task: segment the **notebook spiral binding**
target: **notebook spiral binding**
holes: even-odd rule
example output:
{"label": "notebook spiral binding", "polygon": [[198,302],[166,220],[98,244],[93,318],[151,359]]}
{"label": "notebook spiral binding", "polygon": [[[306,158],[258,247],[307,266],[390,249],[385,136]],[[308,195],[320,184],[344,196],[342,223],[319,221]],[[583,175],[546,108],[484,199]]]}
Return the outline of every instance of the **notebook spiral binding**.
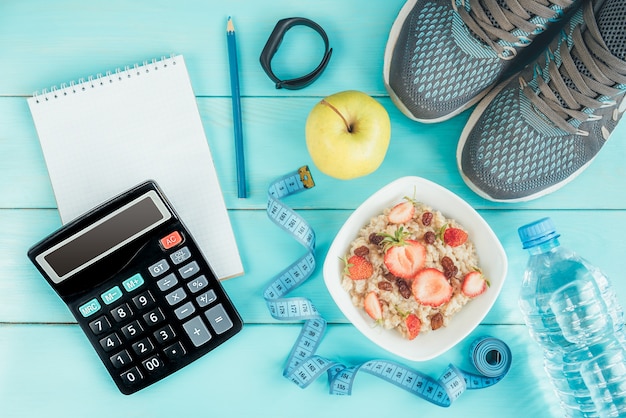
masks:
{"label": "notebook spiral binding", "polygon": [[105,74],[99,73],[94,77],[93,75],[86,78],[79,78],[78,81],[72,81],[68,83],[63,83],[58,87],[53,85],[50,90],[46,89],[33,93],[33,97],[36,103],[41,103],[86,91],[134,77],[138,77],[142,74],[148,73],[153,70],[156,71],[160,68],[166,68],[170,65],[176,65],[177,54],[169,57],[163,56],[159,59],[152,59],[152,62],[145,61],[140,65],[136,63],[133,67],[126,65],[123,70],[118,68],[113,72],[108,70]]}

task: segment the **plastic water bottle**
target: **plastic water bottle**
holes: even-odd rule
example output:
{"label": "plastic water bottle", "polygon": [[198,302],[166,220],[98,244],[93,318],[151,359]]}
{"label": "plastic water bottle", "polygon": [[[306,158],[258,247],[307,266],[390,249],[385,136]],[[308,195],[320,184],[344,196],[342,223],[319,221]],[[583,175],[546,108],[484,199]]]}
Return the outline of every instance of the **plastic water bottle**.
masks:
{"label": "plastic water bottle", "polygon": [[550,218],[545,218],[519,228],[518,232],[524,248],[528,250],[529,256],[521,289],[519,303],[531,336],[542,347],[544,354],[544,366],[567,417],[583,417],[626,416],[626,363],[623,311],[607,277],[597,268],[572,251],[560,246],[558,233]]}

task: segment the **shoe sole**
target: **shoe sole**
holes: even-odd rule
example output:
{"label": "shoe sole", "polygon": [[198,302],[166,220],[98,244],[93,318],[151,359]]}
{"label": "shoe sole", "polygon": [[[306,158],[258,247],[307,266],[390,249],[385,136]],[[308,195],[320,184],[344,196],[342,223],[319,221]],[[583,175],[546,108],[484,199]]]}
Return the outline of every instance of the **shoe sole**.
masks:
{"label": "shoe sole", "polygon": [[385,87],[392,101],[400,111],[410,119],[423,123],[436,123],[445,121],[454,117],[478,103],[481,99],[487,95],[490,89],[486,89],[470,101],[461,107],[456,109],[452,112],[438,118],[430,119],[426,119],[415,117],[403,103],[393,90],[389,81],[389,76],[392,56],[400,33],[407,17],[415,5],[420,0],[409,0],[404,4],[393,24],[387,42],[384,55],[383,72],[383,79]]}
{"label": "shoe sole", "polygon": [[511,199],[500,199],[494,198],[485,192],[472,182],[463,172],[461,162],[462,152],[469,134],[487,107],[494,99],[499,92],[512,80],[519,75],[516,74],[501,83],[489,92],[487,96],[480,102],[470,116],[461,134],[457,147],[456,157],[458,170],[463,180],[470,189],[481,197],[494,202],[513,203],[531,201],[553,192],[561,188],[573,180],[589,166],[593,162],[597,155],[590,160],[566,179],[539,192],[523,197]]}

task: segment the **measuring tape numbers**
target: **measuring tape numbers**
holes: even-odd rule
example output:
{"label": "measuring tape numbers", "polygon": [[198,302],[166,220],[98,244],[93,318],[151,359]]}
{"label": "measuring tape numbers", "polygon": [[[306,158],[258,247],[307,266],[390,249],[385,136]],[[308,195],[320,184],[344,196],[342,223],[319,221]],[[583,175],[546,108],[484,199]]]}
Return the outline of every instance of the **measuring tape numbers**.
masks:
{"label": "measuring tape numbers", "polygon": [[309,299],[302,297],[285,297],[288,293],[306,281],[315,269],[315,233],[305,219],[280,200],[286,197],[307,190],[316,186],[307,165],[302,167],[273,181],[268,188],[267,214],[271,221],[290,234],[305,248],[306,253],[274,277],[264,292],[265,301],[273,318],[284,321],[304,321],[301,331],[288,356],[282,375],[304,389],[322,375],[327,374],[330,395],[351,395],[356,373],[363,372],[373,375],[437,405],[447,407],[466,390],[486,388],[500,381],[508,373],[512,358],[509,347],[501,340],[491,337],[480,337],[471,344],[469,358],[478,373],[464,371],[450,364],[437,380],[395,361],[375,359],[351,367],[315,354],[323,338],[327,323]]}

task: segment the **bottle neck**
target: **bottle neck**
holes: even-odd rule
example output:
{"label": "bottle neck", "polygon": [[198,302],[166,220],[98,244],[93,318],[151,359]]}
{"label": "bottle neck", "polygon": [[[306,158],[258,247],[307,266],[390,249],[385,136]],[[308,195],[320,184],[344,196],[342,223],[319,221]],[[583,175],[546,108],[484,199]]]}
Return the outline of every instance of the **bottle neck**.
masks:
{"label": "bottle neck", "polygon": [[558,238],[554,238],[545,242],[527,249],[531,255],[535,255],[549,252],[556,248],[560,246]]}

